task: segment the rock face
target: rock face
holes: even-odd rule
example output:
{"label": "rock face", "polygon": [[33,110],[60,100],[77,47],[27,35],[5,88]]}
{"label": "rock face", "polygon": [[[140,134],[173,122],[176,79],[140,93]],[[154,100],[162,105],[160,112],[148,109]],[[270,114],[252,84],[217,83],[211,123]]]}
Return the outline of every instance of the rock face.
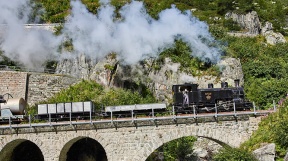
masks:
{"label": "rock face", "polygon": [[285,38],[281,33],[277,33],[273,31],[273,28],[272,23],[268,22],[267,22],[262,26],[262,25],[259,19],[257,12],[253,11],[246,14],[247,15],[239,14],[238,14],[230,12],[225,15],[225,19],[231,19],[239,24],[241,28],[243,28],[245,32],[235,33],[229,33],[230,35],[237,36],[256,36],[260,34],[261,34],[266,37],[265,38],[268,44],[274,45],[278,43],[286,43],[286,39]]}
{"label": "rock face", "polygon": [[194,142],[193,149],[194,147],[193,154],[197,156],[199,161],[211,161],[214,154],[218,153],[218,152],[222,147],[222,146],[215,142],[211,140],[204,138],[197,138],[197,140],[198,141]]}
{"label": "rock face", "polygon": [[55,72],[59,74],[67,74],[77,78],[88,79],[90,74],[90,66],[93,63],[87,60],[86,59],[85,55],[80,55],[80,56],[73,59],[65,59],[63,60],[59,63],[58,64]]}
{"label": "rock face", "polygon": [[225,15],[225,19],[230,19],[230,18],[234,21],[238,23],[243,29],[246,29],[248,34],[256,35],[260,34],[261,29],[261,25],[257,12],[253,11],[252,12],[245,14],[247,15],[238,14],[230,12],[229,12]]}
{"label": "rock face", "polygon": [[261,161],[274,161],[275,155],[275,144],[273,143],[269,144],[268,144],[260,148],[255,150],[254,152],[253,150],[253,153],[258,160]]}
{"label": "rock face", "polygon": [[284,36],[280,33],[276,33],[273,31],[273,27],[272,23],[268,22],[267,21],[262,29],[262,30],[261,34],[264,36],[265,36],[267,43],[274,45],[278,43],[286,43],[286,40]]}
{"label": "rock face", "polygon": [[191,83],[198,83],[200,88],[207,88],[208,83],[213,83],[216,88],[221,86],[221,81],[225,81],[229,84],[233,86],[235,79],[240,79],[240,85],[243,85],[243,74],[241,65],[240,60],[233,58],[227,58],[223,60],[218,64],[221,70],[222,70],[222,74],[220,79],[214,76],[209,75],[199,76],[193,76],[190,74],[185,73],[179,70],[180,64],[174,63],[168,58],[165,59],[165,62],[156,69],[155,70],[154,60],[147,60],[143,63],[132,66],[125,66],[119,65],[118,61],[111,56],[106,57],[103,61],[94,62],[89,60],[82,54],[80,57],[73,59],[68,60],[68,59],[62,61],[57,65],[56,73],[63,74],[71,75],[77,78],[94,80],[99,83],[107,87],[115,87],[128,88],[133,84],[142,84],[146,86],[152,90],[159,101],[167,101],[167,99],[171,99],[171,92],[173,84]]}

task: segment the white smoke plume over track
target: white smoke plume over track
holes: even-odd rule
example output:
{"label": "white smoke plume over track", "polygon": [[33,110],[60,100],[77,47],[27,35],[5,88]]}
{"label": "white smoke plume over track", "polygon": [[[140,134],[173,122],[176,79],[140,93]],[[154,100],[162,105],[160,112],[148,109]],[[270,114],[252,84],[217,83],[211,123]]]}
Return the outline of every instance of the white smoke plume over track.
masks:
{"label": "white smoke plume over track", "polygon": [[0,50],[2,50],[7,57],[14,61],[21,62],[27,67],[31,68],[40,67],[46,60],[51,59],[55,59],[55,57],[59,57],[59,54],[57,54],[57,50],[61,41],[61,36],[56,36],[52,33],[46,30],[28,30],[24,28],[24,24],[28,22],[30,11],[31,13],[31,7],[29,1],[25,0],[0,0],[0,24],[2,29],[0,40]]}
{"label": "white smoke plume over track", "polygon": [[79,1],[71,1],[71,13],[68,17],[63,29],[63,34],[59,36],[55,36],[47,31],[37,30],[25,30],[22,25],[28,22],[29,8],[29,0],[14,0],[8,1],[4,0],[0,0],[0,24],[7,24],[8,29],[0,41],[0,49],[10,58],[22,61],[26,65],[37,61],[42,62],[48,58],[54,58],[60,55],[58,48],[63,40],[63,37],[69,37],[72,41],[75,52],[76,53],[89,55],[90,58],[99,60],[108,54],[114,52],[118,54],[118,58],[128,64],[133,64],[148,57],[157,57],[161,51],[174,46],[174,39],[181,39],[187,43],[193,52],[191,54],[205,61],[207,60],[215,63],[220,60],[221,52],[218,48],[211,45],[215,40],[209,33],[207,24],[198,20],[188,11],[183,13],[174,6],[161,12],[158,20],[154,19],[148,15],[142,1],[134,1],[122,7],[119,12],[122,18],[117,18],[115,14],[115,8],[109,4],[109,0],[102,0],[102,5],[98,10],[97,15],[90,13],[85,6]]}

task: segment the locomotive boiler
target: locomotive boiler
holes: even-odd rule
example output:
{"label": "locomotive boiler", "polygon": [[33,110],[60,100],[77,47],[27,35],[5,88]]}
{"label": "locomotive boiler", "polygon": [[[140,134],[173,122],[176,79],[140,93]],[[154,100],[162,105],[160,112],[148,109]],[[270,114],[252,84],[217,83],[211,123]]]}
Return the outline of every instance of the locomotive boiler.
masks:
{"label": "locomotive boiler", "polygon": [[175,112],[180,113],[190,113],[197,112],[195,113],[202,112],[222,111],[245,110],[249,110],[254,105],[245,99],[245,94],[243,88],[239,86],[239,78],[233,82],[235,82],[235,87],[229,87],[227,82],[221,82],[221,88],[214,88],[212,84],[208,84],[208,88],[199,89],[198,84],[188,83],[176,85],[172,85],[173,95],[173,100],[174,104]]}

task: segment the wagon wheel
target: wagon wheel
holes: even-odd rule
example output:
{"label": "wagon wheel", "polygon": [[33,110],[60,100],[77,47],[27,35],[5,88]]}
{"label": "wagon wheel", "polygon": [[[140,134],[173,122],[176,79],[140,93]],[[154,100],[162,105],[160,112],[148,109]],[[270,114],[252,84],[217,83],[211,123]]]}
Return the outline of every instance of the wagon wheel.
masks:
{"label": "wagon wheel", "polygon": [[229,111],[229,109],[230,109],[228,104],[227,103],[224,103],[223,105],[222,103],[222,107],[225,109],[223,110]]}

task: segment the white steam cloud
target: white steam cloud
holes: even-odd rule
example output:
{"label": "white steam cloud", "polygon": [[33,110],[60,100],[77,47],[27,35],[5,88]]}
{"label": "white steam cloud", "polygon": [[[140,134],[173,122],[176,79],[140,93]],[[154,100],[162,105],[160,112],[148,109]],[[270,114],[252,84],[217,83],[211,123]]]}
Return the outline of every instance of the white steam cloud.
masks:
{"label": "white steam cloud", "polygon": [[90,13],[85,6],[79,1],[71,1],[71,13],[67,19],[63,29],[63,35],[55,36],[51,33],[41,30],[30,30],[28,31],[23,28],[23,24],[27,23],[31,8],[28,0],[16,0],[8,1],[0,0],[0,24],[6,24],[7,29],[0,40],[0,48],[10,59],[22,61],[25,65],[35,65],[35,63],[41,64],[49,58],[54,58],[60,55],[58,50],[57,50],[63,40],[64,35],[72,40],[75,53],[84,54],[88,55],[91,59],[100,59],[113,52],[118,53],[118,58],[128,64],[132,64],[149,57],[157,57],[160,52],[170,47],[173,47],[175,39],[181,39],[187,43],[193,52],[191,54],[205,61],[208,60],[215,64],[220,60],[221,52],[218,48],[211,45],[215,40],[209,33],[207,24],[198,20],[197,18],[193,17],[189,11],[183,13],[174,6],[169,9],[163,10],[159,15],[159,19],[154,19],[148,15],[142,2],[134,1],[122,7],[119,12],[122,18],[117,18],[115,14],[115,8],[109,4],[109,0],[101,0],[101,6],[98,10],[97,15]]}
{"label": "white steam cloud", "polygon": [[45,61],[50,60],[54,58],[58,55],[57,50],[61,41],[61,36],[56,37],[53,33],[45,30],[29,30],[24,28],[24,24],[28,22],[28,20],[31,9],[29,1],[23,0],[14,0],[8,1],[4,0],[0,0],[0,22],[2,31],[0,37],[0,50],[2,50],[6,56],[15,61],[21,62],[27,67],[31,68],[40,67]]}

